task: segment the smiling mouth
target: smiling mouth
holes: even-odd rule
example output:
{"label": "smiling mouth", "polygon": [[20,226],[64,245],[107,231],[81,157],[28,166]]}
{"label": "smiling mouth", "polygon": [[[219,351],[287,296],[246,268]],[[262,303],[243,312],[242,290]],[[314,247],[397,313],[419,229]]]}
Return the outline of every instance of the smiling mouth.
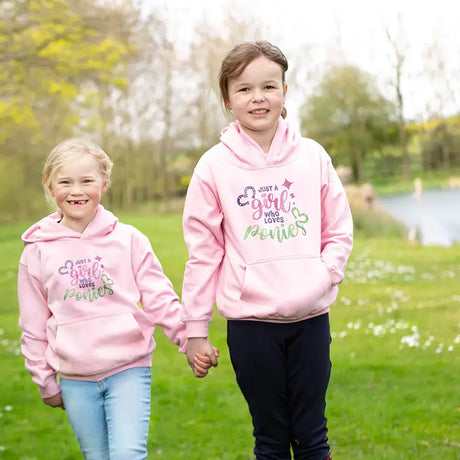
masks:
{"label": "smiling mouth", "polygon": [[87,200],[71,200],[73,201],[68,201],[69,204],[74,205],[83,205],[87,203]]}
{"label": "smiling mouth", "polygon": [[261,114],[265,114],[269,112],[269,110],[267,109],[256,109],[258,110],[254,110],[250,111],[251,114],[255,114],[256,115]]}

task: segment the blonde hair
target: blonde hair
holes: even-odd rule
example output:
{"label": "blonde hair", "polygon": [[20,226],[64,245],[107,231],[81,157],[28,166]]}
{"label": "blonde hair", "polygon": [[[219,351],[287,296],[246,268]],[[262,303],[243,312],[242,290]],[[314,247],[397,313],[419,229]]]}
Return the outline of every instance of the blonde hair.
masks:
{"label": "blonde hair", "polygon": [[55,203],[50,190],[53,182],[56,177],[58,170],[65,164],[71,161],[76,161],[81,155],[86,154],[92,155],[97,161],[99,165],[101,174],[106,182],[106,187],[110,186],[112,168],[113,164],[109,157],[100,146],[88,140],[80,138],[72,138],[60,142],[50,153],[45,161],[43,169],[42,181],[47,201],[54,207]]}
{"label": "blonde hair", "polygon": [[[257,58],[263,56],[276,63],[281,67],[283,84],[285,84],[285,74],[288,69],[288,63],[287,59],[280,49],[267,41],[256,41],[243,43],[236,46],[232,49],[222,61],[219,76],[219,83],[222,101],[225,108],[228,111],[226,103],[229,99],[228,86],[230,80],[239,77],[250,63]],[[286,118],[287,112],[283,106],[281,117]]]}

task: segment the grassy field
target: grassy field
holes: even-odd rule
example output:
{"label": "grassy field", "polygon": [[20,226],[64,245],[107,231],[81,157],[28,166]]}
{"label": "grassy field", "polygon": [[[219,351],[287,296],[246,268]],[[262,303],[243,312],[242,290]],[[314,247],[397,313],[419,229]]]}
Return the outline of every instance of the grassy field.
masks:
{"label": "grassy field", "polygon": [[[333,370],[328,396],[329,435],[335,460],[460,459],[460,246],[449,248],[410,246],[395,237],[375,239],[357,239],[344,282],[331,312]],[[225,320],[216,313],[211,326],[211,340],[220,350],[220,364],[206,379],[194,379],[185,359],[158,329],[156,336],[158,347],[154,355],[151,422],[149,440],[149,459],[188,460],[247,460],[253,458],[251,425],[245,403],[236,385],[225,342]],[[81,459],[78,447],[63,411],[45,406],[24,367],[19,350],[19,332],[17,325],[16,273],[19,256],[22,249],[19,237],[26,224],[0,227],[0,377],[0,459],[29,460]],[[148,235],[165,271],[179,292],[186,258],[179,216],[125,216],[124,221],[134,224]]]}

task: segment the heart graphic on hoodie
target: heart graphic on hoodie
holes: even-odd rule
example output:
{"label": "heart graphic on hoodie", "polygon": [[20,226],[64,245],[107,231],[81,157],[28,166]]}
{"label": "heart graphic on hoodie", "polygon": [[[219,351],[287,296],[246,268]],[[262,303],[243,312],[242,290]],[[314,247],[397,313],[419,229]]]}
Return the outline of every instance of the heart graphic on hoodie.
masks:
{"label": "heart graphic on hoodie", "polygon": [[[245,206],[249,204],[249,199],[254,199],[256,194],[256,192],[255,188],[251,186],[247,186],[244,190],[244,193],[237,198],[237,202],[239,206]],[[252,192],[252,197],[248,196],[248,191],[251,190]],[[243,200],[244,198],[248,199],[244,202],[242,202],[242,198]]]}
{"label": "heart graphic on hoodie", "polygon": [[68,274],[73,268],[74,265],[72,260],[66,260],[65,264],[59,268],[58,272],[62,275]]}

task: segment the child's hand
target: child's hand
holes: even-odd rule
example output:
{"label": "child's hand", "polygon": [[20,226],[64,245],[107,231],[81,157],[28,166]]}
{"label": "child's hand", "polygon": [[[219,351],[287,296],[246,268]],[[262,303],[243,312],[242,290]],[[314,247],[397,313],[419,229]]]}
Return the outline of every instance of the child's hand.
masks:
{"label": "child's hand", "polygon": [[[189,338],[187,342],[187,346],[186,350],[187,360],[194,373],[195,377],[203,377],[207,374],[207,370],[211,365],[215,367],[217,366],[217,361],[218,351],[214,348],[206,337],[199,337],[195,338]],[[197,354],[203,355],[201,357],[206,357],[210,360],[210,364],[206,363],[199,359],[197,364],[199,368],[198,372],[196,371],[195,366],[195,358]]]}
{"label": "child's hand", "polygon": [[64,409],[64,405],[61,392],[49,398],[43,398],[43,402],[47,405],[51,406],[52,407],[60,407],[63,409]]}
{"label": "child's hand", "polygon": [[209,368],[212,366],[217,367],[217,359],[219,355],[219,351],[213,346],[214,354],[216,359],[216,363],[214,365],[211,361],[211,359],[209,356],[200,354],[200,353],[195,354],[193,365],[194,373],[195,377],[200,378],[205,377],[208,373]]}

